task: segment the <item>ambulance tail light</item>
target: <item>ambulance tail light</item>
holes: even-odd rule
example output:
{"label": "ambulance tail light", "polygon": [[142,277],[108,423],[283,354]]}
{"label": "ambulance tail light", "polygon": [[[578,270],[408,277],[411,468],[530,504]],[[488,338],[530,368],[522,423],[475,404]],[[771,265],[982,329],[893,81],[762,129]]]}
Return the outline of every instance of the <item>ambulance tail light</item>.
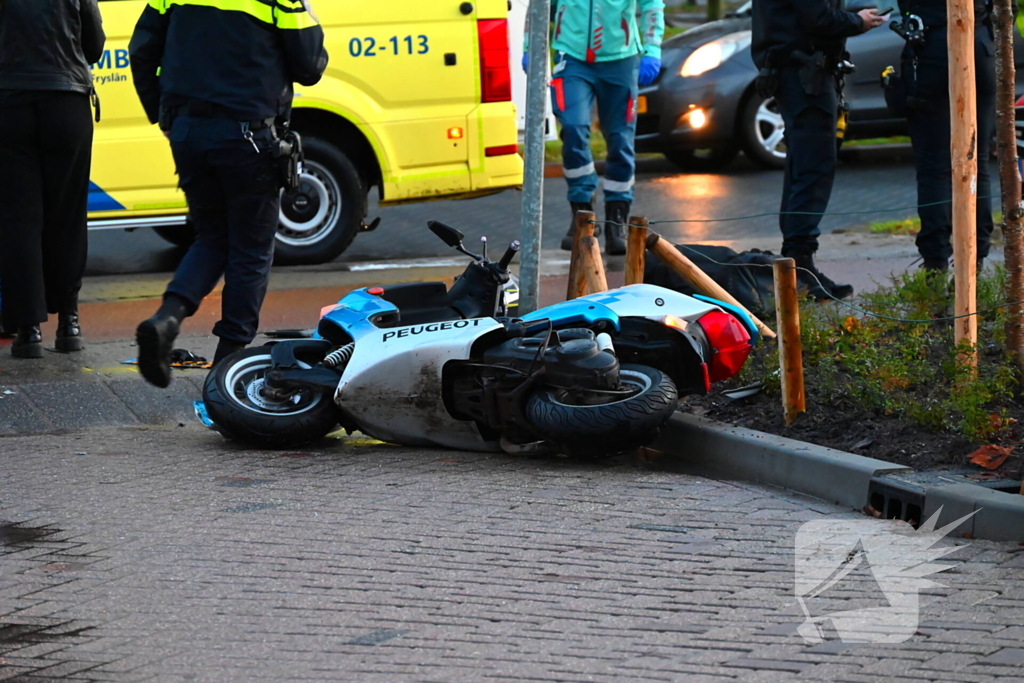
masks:
{"label": "ambulance tail light", "polygon": [[751,350],[750,335],[739,319],[728,313],[720,311],[713,311],[701,317],[697,322],[704,331],[712,350],[712,355],[708,370],[710,381],[715,382],[727,379],[736,375],[742,368]]}
{"label": "ambulance tail light", "polygon": [[512,83],[507,19],[478,20],[478,29],[481,70],[481,99],[482,103],[512,101]]}

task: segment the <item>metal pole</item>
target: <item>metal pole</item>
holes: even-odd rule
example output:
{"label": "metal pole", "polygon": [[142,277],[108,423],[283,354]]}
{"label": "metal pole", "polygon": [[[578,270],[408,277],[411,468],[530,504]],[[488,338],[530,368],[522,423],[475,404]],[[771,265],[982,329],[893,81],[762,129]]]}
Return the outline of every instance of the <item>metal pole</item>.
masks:
{"label": "metal pole", "polygon": [[544,127],[549,47],[550,0],[531,0],[528,17],[529,52],[525,146],[525,160],[521,222],[522,248],[520,255],[520,297],[519,310],[523,315],[539,308],[539,289],[543,210],[544,150]]}

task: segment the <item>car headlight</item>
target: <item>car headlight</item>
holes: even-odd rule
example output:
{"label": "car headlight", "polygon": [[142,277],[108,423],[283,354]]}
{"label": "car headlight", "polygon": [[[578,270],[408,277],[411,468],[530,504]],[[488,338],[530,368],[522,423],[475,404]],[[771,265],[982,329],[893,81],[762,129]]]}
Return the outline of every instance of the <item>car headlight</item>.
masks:
{"label": "car headlight", "polygon": [[679,74],[684,77],[696,76],[718,67],[736,53],[750,45],[751,41],[751,31],[740,31],[719,38],[703,45],[689,55],[682,65]]}

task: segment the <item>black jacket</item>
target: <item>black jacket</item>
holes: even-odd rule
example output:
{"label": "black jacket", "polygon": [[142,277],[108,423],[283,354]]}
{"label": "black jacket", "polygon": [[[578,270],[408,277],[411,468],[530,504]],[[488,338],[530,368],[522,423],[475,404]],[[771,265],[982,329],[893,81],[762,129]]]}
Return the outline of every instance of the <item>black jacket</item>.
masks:
{"label": "black jacket", "polygon": [[92,90],[92,79],[89,65],[99,60],[102,54],[105,37],[96,0],[0,0],[0,90],[20,90],[69,91],[87,93]]}
{"label": "black jacket", "polygon": [[293,82],[311,86],[320,80],[328,62],[323,31],[305,0],[231,0],[232,11],[184,0],[150,0],[138,22],[129,47],[134,84],[150,122],[157,123],[161,106],[174,109],[190,99],[221,106],[239,121],[258,121],[289,114],[293,97]]}
{"label": "black jacket", "polygon": [[780,58],[784,63],[795,49],[809,54],[821,50],[837,58],[845,51],[845,39],[862,31],[863,23],[858,15],[844,10],[842,0],[754,0],[752,12],[752,56],[755,63],[760,69],[766,66],[769,52],[773,53],[773,63]]}

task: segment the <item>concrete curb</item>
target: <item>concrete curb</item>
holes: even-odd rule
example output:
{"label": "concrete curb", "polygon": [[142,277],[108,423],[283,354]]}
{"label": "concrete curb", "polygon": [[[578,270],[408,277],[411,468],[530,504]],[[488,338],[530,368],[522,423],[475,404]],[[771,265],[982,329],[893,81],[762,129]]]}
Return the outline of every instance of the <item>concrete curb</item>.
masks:
{"label": "concrete curb", "polygon": [[[664,455],[655,463],[664,469],[723,479],[740,479],[778,486],[859,510],[868,504],[872,483],[888,474],[913,471],[908,468],[890,463],[678,412],[670,421],[652,448]],[[981,539],[1003,541],[1024,541],[1024,496],[990,489],[972,483],[929,487],[923,490],[924,520],[940,509],[939,526],[944,525],[973,512],[974,516],[955,529],[955,534]],[[891,478],[886,484],[892,486]]]}
{"label": "concrete curb", "polygon": [[670,457],[663,464],[671,469],[720,478],[740,479],[773,485],[811,495],[826,501],[858,509],[867,504],[869,483],[878,473],[908,471],[906,467],[811,444],[730,425],[678,412],[670,421],[653,447]]}

